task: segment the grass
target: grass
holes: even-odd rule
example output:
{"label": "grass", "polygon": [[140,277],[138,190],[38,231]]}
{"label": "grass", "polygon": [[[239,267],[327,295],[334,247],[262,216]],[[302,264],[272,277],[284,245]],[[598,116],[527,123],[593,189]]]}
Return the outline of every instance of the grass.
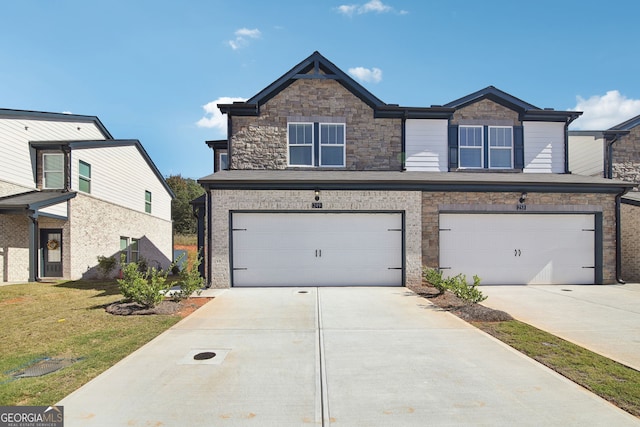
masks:
{"label": "grass", "polygon": [[[105,312],[106,305],[121,299],[116,281],[78,281],[55,284],[34,283],[4,286],[0,287],[0,310],[2,314],[2,326],[0,334],[0,406],[28,405],[52,405],[179,321],[180,316],[114,316]],[[81,359],[75,364],[45,376],[13,380],[11,373],[43,357]]]}
{"label": "grass", "polygon": [[174,237],[174,245],[179,246],[190,246],[197,245],[197,235],[195,234],[190,234],[186,235],[180,234],[175,234]]}
{"label": "grass", "polygon": [[515,320],[503,322],[472,322],[474,325],[519,351],[543,364],[635,416],[640,417],[640,372],[543,331],[524,323]]}

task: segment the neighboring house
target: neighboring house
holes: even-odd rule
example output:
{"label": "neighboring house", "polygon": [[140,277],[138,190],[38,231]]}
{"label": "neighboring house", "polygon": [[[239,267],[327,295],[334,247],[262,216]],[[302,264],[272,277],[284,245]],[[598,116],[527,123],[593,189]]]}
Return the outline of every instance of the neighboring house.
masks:
{"label": "neighboring house", "polygon": [[119,260],[121,252],[130,260],[146,259],[151,266],[168,266],[172,258],[172,226],[170,206],[173,194],[138,140],[115,140],[97,117],[67,114],[0,109],[0,145],[4,154],[0,157],[0,282],[29,281],[53,278],[75,279],[97,277],[97,256],[114,256]]}
{"label": "neighboring house", "polygon": [[382,102],[316,51],[248,101],[218,106],[228,117],[228,142],[212,141],[213,149],[227,152],[227,167],[199,180],[206,190],[206,198],[200,201],[202,243],[206,248],[206,274],[211,287],[248,286],[280,286],[401,285],[421,283],[422,266],[441,268],[447,274],[479,275],[485,284],[582,283],[610,283],[616,280],[618,198],[632,187],[626,182],[568,174],[567,126],[582,113],[541,109],[491,86],[441,106],[405,107]]}
{"label": "neighboring house", "polygon": [[574,166],[571,171],[578,174],[591,174],[613,179],[626,181],[634,185],[633,191],[626,194],[621,198],[621,224],[619,229],[620,237],[621,255],[618,260],[622,280],[640,282],[640,194],[637,186],[640,181],[640,115],[603,131],[569,131],[570,155],[570,161]]}

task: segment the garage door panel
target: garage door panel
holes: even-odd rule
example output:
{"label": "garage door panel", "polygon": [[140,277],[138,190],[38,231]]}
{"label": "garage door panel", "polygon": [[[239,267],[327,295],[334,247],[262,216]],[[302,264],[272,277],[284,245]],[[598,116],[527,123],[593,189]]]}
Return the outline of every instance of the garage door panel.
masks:
{"label": "garage door panel", "polygon": [[352,213],[234,213],[232,217],[233,269],[233,286],[344,286],[401,285],[403,276],[402,214],[396,213],[374,213],[370,214]]}
{"label": "garage door panel", "polygon": [[595,246],[594,215],[588,214],[440,214],[440,266],[446,269],[444,275],[466,274],[469,280],[474,273],[479,276],[484,284],[574,284],[593,283],[595,276]]}

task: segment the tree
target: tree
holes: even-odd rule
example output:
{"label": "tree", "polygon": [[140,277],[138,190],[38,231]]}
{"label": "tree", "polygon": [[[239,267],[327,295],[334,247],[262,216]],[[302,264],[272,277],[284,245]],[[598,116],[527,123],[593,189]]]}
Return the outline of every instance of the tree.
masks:
{"label": "tree", "polygon": [[192,234],[196,233],[197,227],[197,221],[193,214],[192,206],[190,204],[191,201],[205,193],[204,189],[194,179],[188,178],[184,178],[180,174],[167,177],[166,181],[176,196],[173,200],[171,206],[172,216],[174,223],[174,232],[177,234]]}

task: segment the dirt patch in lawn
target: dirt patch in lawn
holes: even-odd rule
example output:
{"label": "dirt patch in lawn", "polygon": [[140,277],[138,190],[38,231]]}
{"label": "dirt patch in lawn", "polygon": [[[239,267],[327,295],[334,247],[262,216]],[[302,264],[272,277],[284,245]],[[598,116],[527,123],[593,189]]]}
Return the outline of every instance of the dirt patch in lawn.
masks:
{"label": "dirt patch in lawn", "polygon": [[512,320],[514,319],[506,312],[489,308],[479,304],[466,302],[456,296],[452,293],[447,291],[441,294],[436,288],[425,282],[420,285],[410,285],[407,287],[419,295],[427,299],[440,308],[445,311],[449,311],[464,320],[470,322],[498,322]]}
{"label": "dirt patch in lawn", "polygon": [[134,302],[118,302],[111,304],[106,307],[107,312],[114,315],[175,315],[184,318],[214,298],[204,297],[193,297],[178,302],[170,300],[165,300],[154,307],[150,308],[146,307]]}

